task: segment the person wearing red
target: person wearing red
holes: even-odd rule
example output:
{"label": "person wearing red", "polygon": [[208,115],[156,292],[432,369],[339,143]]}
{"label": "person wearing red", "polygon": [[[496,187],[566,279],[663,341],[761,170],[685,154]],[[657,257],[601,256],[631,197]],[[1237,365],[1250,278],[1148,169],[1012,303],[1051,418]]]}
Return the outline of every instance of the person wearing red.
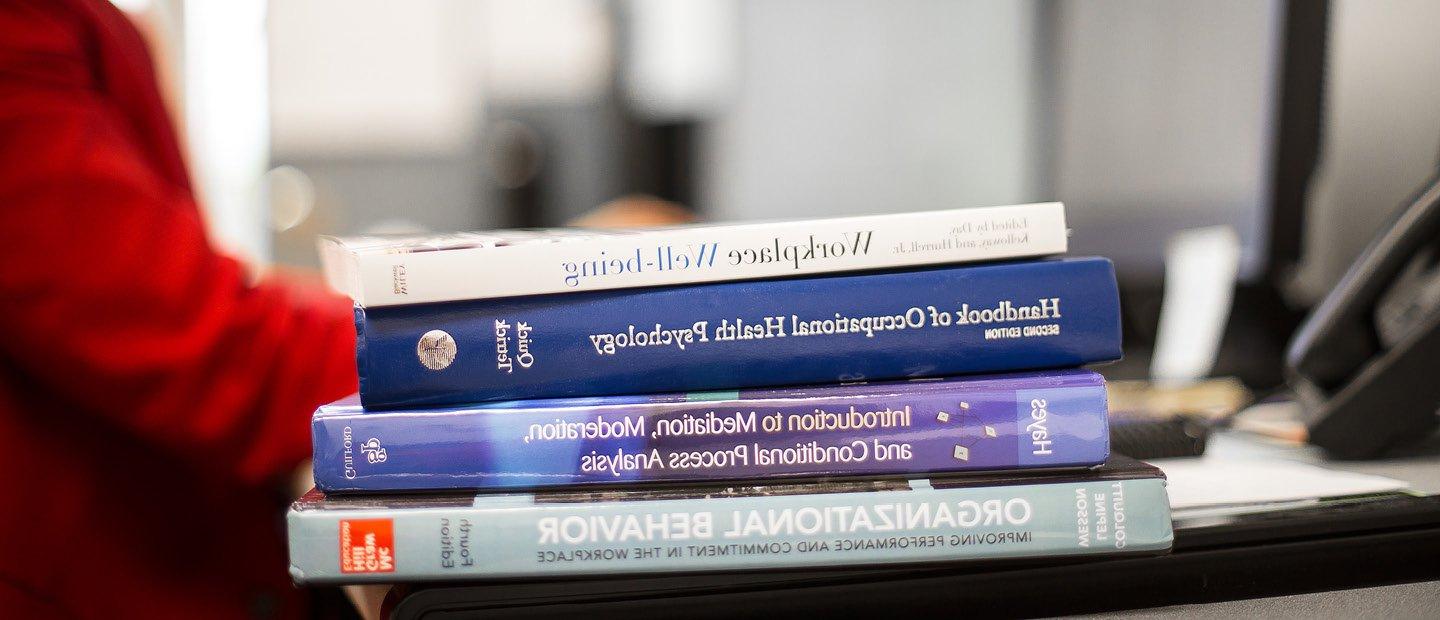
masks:
{"label": "person wearing red", "polygon": [[118,10],[100,0],[8,0],[0,5],[0,617],[294,617],[306,614],[304,596],[287,578],[282,516],[285,482],[309,456],[308,416],[315,406],[355,390],[354,333],[347,299],[274,281],[251,282],[243,265],[217,251],[207,239],[174,128],[162,102],[150,58],[138,32]]}

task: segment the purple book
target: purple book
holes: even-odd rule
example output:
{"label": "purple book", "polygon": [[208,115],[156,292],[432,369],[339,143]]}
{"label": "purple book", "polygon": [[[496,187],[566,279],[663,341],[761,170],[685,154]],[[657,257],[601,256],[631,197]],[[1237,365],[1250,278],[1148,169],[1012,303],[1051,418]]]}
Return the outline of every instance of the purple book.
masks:
{"label": "purple book", "polygon": [[1076,369],[1012,374],[705,393],[505,401],[435,409],[366,411],[354,397],[319,408],[312,419],[316,486],[330,493],[408,490],[531,488],[560,485],[677,481],[710,481],[784,477],[899,475],[1023,468],[1073,468],[1100,465],[1109,455],[1106,394],[1103,377],[1091,371]]}

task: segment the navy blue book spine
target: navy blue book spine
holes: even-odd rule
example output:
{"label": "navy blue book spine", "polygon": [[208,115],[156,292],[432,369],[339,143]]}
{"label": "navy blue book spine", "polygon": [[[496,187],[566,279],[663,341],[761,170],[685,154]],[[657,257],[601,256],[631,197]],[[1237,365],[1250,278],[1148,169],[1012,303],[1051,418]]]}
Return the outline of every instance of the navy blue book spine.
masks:
{"label": "navy blue book spine", "polygon": [[695,285],[356,309],[361,402],[370,408],[430,406],[507,399],[698,391],[1068,367],[1118,359],[1122,353],[1118,293],[1112,264],[1104,258],[1064,258],[1047,260],[810,278]]}

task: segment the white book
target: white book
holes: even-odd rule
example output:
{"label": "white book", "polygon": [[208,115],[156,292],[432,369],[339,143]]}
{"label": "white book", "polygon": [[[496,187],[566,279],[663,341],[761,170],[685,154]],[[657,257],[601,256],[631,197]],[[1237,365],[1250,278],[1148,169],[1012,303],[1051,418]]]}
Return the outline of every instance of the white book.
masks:
{"label": "white book", "polygon": [[1034,204],[836,218],[616,230],[599,230],[570,228],[492,231],[424,236],[320,238],[321,259],[329,284],[362,306],[370,307],[683,284],[771,278],[995,260],[1061,254],[1067,250],[1067,232],[1061,203]]}

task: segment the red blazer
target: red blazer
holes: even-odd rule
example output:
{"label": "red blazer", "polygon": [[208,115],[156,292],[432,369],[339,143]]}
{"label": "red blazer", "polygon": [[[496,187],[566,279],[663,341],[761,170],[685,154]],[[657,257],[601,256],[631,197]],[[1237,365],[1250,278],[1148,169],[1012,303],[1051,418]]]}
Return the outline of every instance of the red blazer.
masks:
{"label": "red blazer", "polygon": [[308,416],[316,405],[355,390],[354,337],[348,301],[271,282],[252,284],[239,263],[218,253],[208,242],[170,119],[164,110],[146,48],[129,20],[103,0],[5,0],[0,3],[0,611],[5,617],[291,617],[305,613],[303,598],[286,574],[280,483],[309,455]]}

